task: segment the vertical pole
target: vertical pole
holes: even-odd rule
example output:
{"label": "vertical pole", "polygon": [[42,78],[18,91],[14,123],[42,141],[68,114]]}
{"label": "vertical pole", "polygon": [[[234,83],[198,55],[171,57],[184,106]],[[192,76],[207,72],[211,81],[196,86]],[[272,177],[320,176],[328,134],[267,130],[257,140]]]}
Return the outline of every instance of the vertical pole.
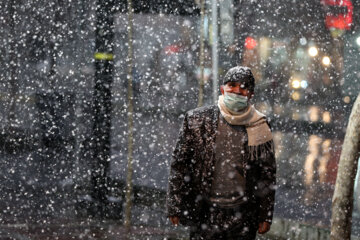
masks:
{"label": "vertical pole", "polygon": [[112,15],[114,0],[98,0],[96,13],[97,17],[96,24],[96,33],[95,52],[94,56],[95,60],[95,81],[93,101],[94,122],[93,125],[93,162],[91,175],[92,187],[93,187],[92,196],[100,205],[100,208],[98,214],[103,215],[106,209],[108,191],[108,173],[110,162],[111,120],[111,88],[113,80],[113,40],[114,36],[113,29],[113,15]]}
{"label": "vertical pole", "polygon": [[54,15],[53,20],[51,26],[52,30],[50,35],[49,38],[49,54],[50,52],[49,67],[50,67],[48,75],[49,86],[50,90],[54,93],[55,91],[55,87],[57,75],[57,67],[58,47],[58,43],[62,40],[57,36],[60,35],[60,31],[61,21],[60,12],[63,6],[59,5],[59,1],[55,1],[51,4],[52,8],[52,11]]}
{"label": "vertical pole", "polygon": [[332,203],[331,231],[330,240],[350,240],[351,236],[352,215],[353,205],[354,179],[355,180],[357,168],[357,162],[360,156],[360,135],[359,131],[360,127],[360,94],[359,94],[354,104],[346,131],[345,137],[340,158],[334,194],[333,196]]}
{"label": "vertical pole", "polygon": [[205,7],[205,0],[200,0],[201,9],[201,13],[200,32],[200,60],[199,65],[200,63],[200,71],[199,90],[198,103],[198,107],[200,107],[203,105],[204,91],[204,27]]}
{"label": "vertical pole", "polygon": [[17,70],[18,65],[17,52],[17,43],[15,39],[16,39],[15,21],[18,16],[16,12],[15,0],[11,0],[8,6],[9,10],[9,27],[10,29],[9,34],[10,32],[9,40],[10,44],[8,45],[10,46],[9,53],[10,58],[9,65],[10,93],[10,99],[8,119],[8,123],[10,127],[11,128],[12,128],[14,123],[15,123],[15,116],[16,96],[18,91]]}
{"label": "vertical pole", "polygon": [[126,200],[125,219],[124,223],[127,234],[131,233],[130,232],[131,220],[131,211],[132,203],[131,199],[133,186],[132,183],[133,165],[132,167],[133,155],[133,85],[132,87],[133,81],[133,73],[132,75],[133,69],[133,15],[132,0],[128,0],[128,28],[127,26],[128,34],[128,71],[127,75],[128,85],[128,108],[127,112],[128,116],[128,158],[126,186]]}
{"label": "vertical pole", "polygon": [[212,68],[213,88],[213,100],[215,104],[217,102],[218,94],[218,22],[218,15],[217,0],[212,0],[212,51]]}

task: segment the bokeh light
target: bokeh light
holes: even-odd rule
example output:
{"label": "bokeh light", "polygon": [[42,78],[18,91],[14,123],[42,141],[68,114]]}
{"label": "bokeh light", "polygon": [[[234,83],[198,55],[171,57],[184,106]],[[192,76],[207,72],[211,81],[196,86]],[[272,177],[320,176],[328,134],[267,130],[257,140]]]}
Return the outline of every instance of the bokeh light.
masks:
{"label": "bokeh light", "polygon": [[312,57],[314,57],[318,55],[318,49],[317,48],[313,46],[314,47],[310,47],[308,51],[308,54]]}
{"label": "bokeh light", "polygon": [[325,66],[329,66],[331,62],[330,58],[328,56],[324,56],[322,60],[323,65]]}

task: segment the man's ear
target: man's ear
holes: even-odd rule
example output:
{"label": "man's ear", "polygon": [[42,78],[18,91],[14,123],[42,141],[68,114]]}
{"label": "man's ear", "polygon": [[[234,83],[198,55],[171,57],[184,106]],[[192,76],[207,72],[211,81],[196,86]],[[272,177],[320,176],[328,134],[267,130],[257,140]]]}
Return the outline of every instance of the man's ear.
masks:
{"label": "man's ear", "polygon": [[248,99],[249,101],[252,97],[253,99],[254,93],[255,92],[249,92],[248,95]]}
{"label": "man's ear", "polygon": [[224,95],[224,86],[222,85],[220,85],[220,90],[222,95]]}

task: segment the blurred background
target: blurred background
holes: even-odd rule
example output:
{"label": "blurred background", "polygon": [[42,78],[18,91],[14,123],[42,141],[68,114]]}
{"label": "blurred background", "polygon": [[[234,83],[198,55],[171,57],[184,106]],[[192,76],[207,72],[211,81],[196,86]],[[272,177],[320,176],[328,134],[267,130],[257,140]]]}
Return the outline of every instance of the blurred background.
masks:
{"label": "blurred background", "polygon": [[[172,151],[185,112],[198,106],[214,104],[219,93],[219,85],[228,68],[238,65],[249,66],[255,75],[256,83],[254,103],[259,110],[267,115],[274,133],[278,170],[278,189],[276,197],[275,216],[325,228],[330,226],[330,209],[339,159],[348,119],[353,104],[360,91],[360,3],[355,0],[216,0],[132,0],[133,13],[129,19],[128,2],[124,0],[97,1],[93,0],[55,0],[49,1],[3,0],[0,4],[2,14],[0,18],[0,190],[0,228],[4,236],[14,233],[38,239],[40,229],[45,231],[44,239],[60,229],[59,225],[71,221],[92,223],[105,220],[123,223],[126,207],[126,190],[130,179],[133,185],[131,216],[132,225],[140,228],[147,226],[163,229],[171,229],[165,215],[165,197]],[[103,239],[112,224],[107,224],[103,231],[101,227],[87,231],[78,226],[72,236],[81,236],[85,239]],[[360,235],[360,200],[360,187],[356,181],[353,235]],[[47,223],[55,227],[45,230],[40,226]],[[100,237],[89,238],[95,232]],[[15,231],[11,226],[21,226]],[[133,174],[127,179],[129,171]]]}

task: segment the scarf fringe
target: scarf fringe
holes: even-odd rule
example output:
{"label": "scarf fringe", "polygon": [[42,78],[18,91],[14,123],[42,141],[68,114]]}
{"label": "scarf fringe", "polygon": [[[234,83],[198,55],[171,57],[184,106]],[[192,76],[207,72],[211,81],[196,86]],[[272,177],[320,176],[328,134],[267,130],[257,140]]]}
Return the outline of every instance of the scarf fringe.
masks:
{"label": "scarf fringe", "polygon": [[274,152],[274,148],[273,139],[262,144],[255,146],[248,146],[250,158],[250,161],[255,161],[256,159],[265,158],[266,158],[266,153],[269,152]]}

